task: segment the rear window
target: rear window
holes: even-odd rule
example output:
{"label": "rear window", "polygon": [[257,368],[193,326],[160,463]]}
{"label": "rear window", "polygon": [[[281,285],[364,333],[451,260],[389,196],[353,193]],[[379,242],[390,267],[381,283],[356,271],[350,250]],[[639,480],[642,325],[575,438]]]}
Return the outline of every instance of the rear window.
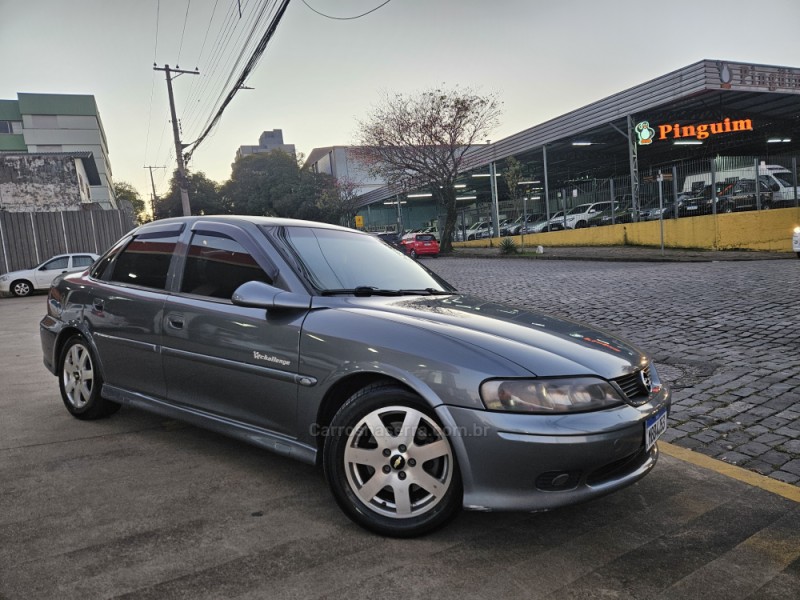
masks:
{"label": "rear window", "polygon": [[436,237],[430,234],[419,234],[415,237],[417,241],[434,241]]}

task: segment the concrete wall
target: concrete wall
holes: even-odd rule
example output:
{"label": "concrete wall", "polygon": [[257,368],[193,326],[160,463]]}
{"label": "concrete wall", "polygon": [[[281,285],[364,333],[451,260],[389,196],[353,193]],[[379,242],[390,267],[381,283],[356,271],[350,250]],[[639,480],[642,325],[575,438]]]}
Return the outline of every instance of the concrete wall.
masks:
{"label": "concrete wall", "polygon": [[[82,196],[75,159],[71,157],[38,155],[21,155],[0,155],[0,209],[10,212],[34,212],[72,210],[81,210]],[[86,174],[82,171],[82,177],[86,178]]]}
{"label": "concrete wall", "polygon": [[[791,238],[793,229],[800,224],[800,208],[786,208],[761,211],[754,211],[664,220],[664,247],[720,250],[741,249],[769,251],[791,252]],[[525,235],[525,246],[617,246],[626,245],[660,247],[660,221],[643,222],[537,234]],[[489,239],[468,242],[454,243],[455,247],[490,247]],[[513,236],[513,240],[519,245],[522,236]],[[498,242],[496,237],[490,244],[497,246]]]}

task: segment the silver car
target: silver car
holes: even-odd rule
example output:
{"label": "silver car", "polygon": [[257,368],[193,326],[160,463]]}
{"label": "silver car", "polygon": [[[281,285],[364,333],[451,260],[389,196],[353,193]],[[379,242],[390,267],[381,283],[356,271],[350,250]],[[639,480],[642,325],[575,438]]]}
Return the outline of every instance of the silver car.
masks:
{"label": "silver car", "polygon": [[78,419],[106,418],[124,404],[218,431],[299,460],[321,465],[336,502],[353,521],[382,535],[414,537],[442,525],[461,509],[539,511],[590,499],[632,484],[652,470],[658,457],[656,440],[666,427],[671,398],[648,357],[625,341],[583,325],[463,295],[424,266],[366,233],[324,224],[267,218],[214,216],[171,219],[147,224],[126,235],[86,273],[62,276],[53,283],[40,329],[46,367],[57,376],[65,408]]}

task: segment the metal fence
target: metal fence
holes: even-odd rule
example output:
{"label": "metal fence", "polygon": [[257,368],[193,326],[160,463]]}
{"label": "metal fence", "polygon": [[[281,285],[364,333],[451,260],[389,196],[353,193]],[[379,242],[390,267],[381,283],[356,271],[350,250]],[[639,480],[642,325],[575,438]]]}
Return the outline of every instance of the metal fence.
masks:
{"label": "metal fence", "polygon": [[[564,181],[551,186],[547,193],[542,189],[530,190],[522,202],[501,198],[497,204],[502,233],[506,231],[502,226],[503,220],[509,223],[523,216],[540,215],[552,217],[588,204],[603,203],[599,208],[605,213],[590,222],[581,220],[577,226],[602,225],[627,222],[690,217],[702,215],[799,206],[798,167],[800,156],[789,155],[741,156],[685,161],[666,165],[640,167],[635,201],[630,174],[605,178]],[[471,238],[469,229],[479,223],[491,223],[492,202],[482,202],[459,211],[457,239]],[[488,227],[485,232],[476,237],[488,237]],[[562,222],[555,225],[556,230],[564,227]]]}
{"label": "metal fence", "polygon": [[135,226],[129,213],[118,210],[92,210],[87,211],[37,212],[10,212],[0,211],[0,274],[34,266],[54,255],[72,252],[88,252],[101,254],[125,233]]}

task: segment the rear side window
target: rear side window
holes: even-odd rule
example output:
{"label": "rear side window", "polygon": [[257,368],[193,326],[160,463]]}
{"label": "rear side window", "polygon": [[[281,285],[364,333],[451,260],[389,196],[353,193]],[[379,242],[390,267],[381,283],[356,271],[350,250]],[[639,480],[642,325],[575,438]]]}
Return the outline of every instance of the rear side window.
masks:
{"label": "rear side window", "polygon": [[178,238],[178,233],[155,233],[140,236],[133,239],[115,256],[110,256],[111,260],[106,261],[95,270],[96,276],[105,281],[122,283],[163,290],[166,289],[168,271]]}
{"label": "rear side window", "polygon": [[73,267],[89,267],[94,261],[94,257],[86,255],[79,256],[73,256]]}
{"label": "rear side window", "polygon": [[197,232],[192,238],[181,285],[181,292],[219,298],[230,299],[237,288],[248,281],[260,281],[272,285],[272,281],[248,251],[237,242],[224,234]]}

